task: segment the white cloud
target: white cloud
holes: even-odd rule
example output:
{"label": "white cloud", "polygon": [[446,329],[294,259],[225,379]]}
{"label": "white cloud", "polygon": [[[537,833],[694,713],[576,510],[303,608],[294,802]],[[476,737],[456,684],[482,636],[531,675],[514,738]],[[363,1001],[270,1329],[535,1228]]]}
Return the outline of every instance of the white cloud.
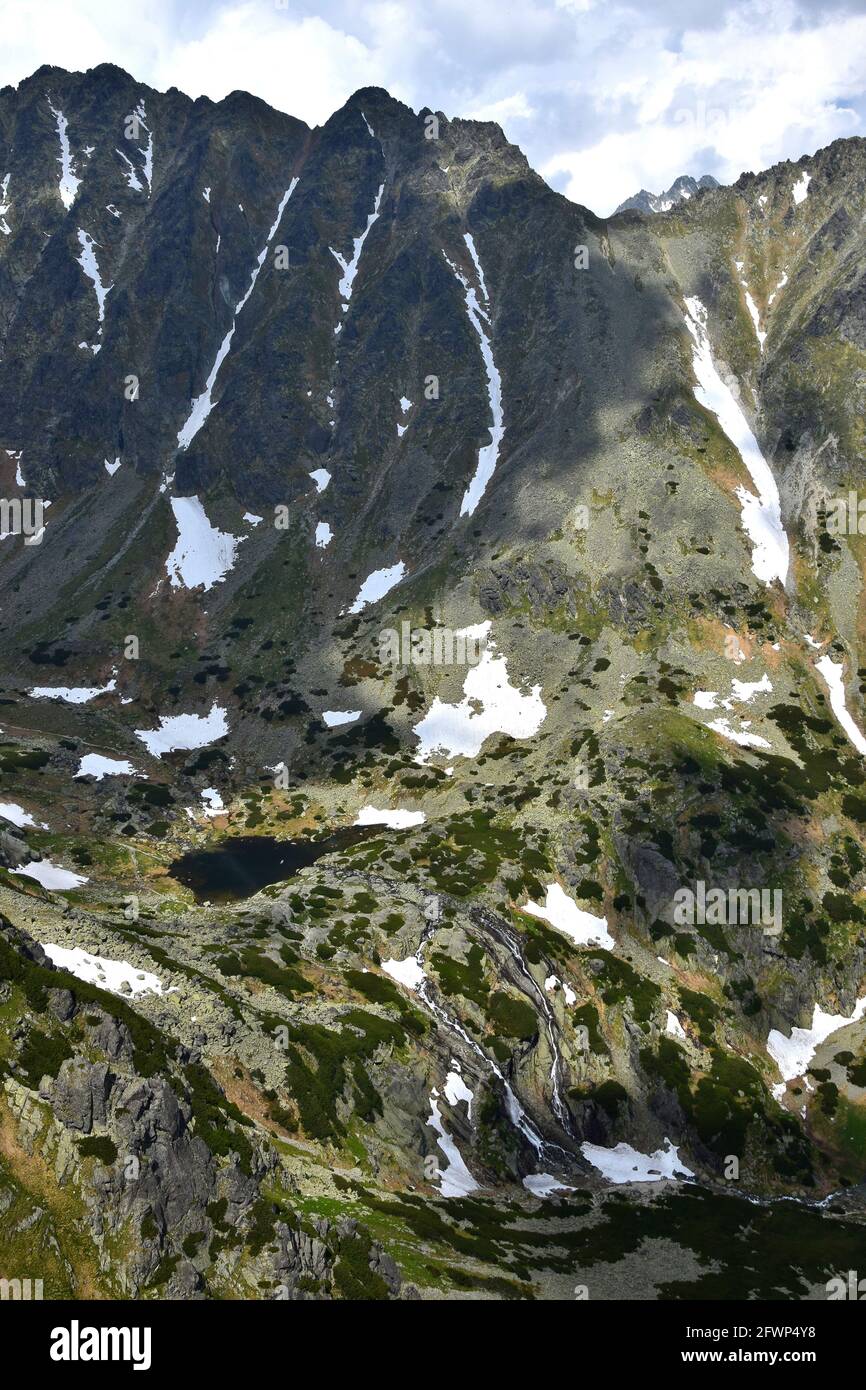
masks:
{"label": "white cloud", "polygon": [[679,174],[712,172],[724,182],[733,181],[742,170],[759,170],[785,158],[797,158],[839,137],[858,133],[864,122],[849,103],[853,93],[862,99],[866,78],[866,16],[836,15],[812,27],[796,24],[797,8],[789,2],[758,9],[746,6],[731,14],[720,31],[686,33],[677,52],[665,48],[660,34],[647,45],[648,35],[638,33],[617,56],[610,52],[593,81],[599,111],[607,111],[616,129],[603,133],[597,141],[551,155],[540,171],[549,179],[565,176],[558,184],[568,196],[605,214],[641,185],[660,192]]}
{"label": "white cloud", "polygon": [[149,80],[157,53],[171,27],[171,6],[164,0],[154,0],[145,7],[117,5],[107,0],[76,0],[74,7],[66,0],[4,0],[0,13],[0,84],[16,84],[44,64],[82,71],[104,62],[113,62],[131,69],[145,81]]}
{"label": "white cloud", "polygon": [[234,90],[249,90],[268,103],[312,124],[322,124],[356,89],[370,83],[371,52],[359,39],[316,16],[295,20],[288,12],[248,0],[220,11],[213,23],[201,37],[173,44],[162,54],[156,68],[158,86],[174,85],[194,96],[204,94],[218,101]]}
{"label": "white cloud", "polygon": [[510,96],[466,112],[466,117],[480,121],[491,121],[503,124],[511,120],[524,120],[529,119],[535,115],[534,109],[527,100],[525,93],[519,92]]}

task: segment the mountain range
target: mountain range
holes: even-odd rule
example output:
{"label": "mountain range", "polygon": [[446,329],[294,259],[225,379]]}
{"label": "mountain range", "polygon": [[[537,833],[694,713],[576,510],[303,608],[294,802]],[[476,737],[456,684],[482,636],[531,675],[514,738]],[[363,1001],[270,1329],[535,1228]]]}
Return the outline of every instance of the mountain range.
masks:
{"label": "mountain range", "polygon": [[695,180],[691,175],[680,175],[665,193],[653,194],[644,189],[622,202],[615,210],[615,214],[632,209],[648,214],[669,211],[675,204],[693,197],[702,189],[714,189],[720,186],[717,180],[711,175],[706,174]]}
{"label": "mountain range", "polygon": [[78,73],[44,67],[0,99],[0,1276],[43,1272],[47,1296],[149,1298],[816,1298],[862,1247],[866,1118],[866,752],[863,561],[859,503],[866,411],[866,141],[853,138],[724,186],[683,177],[660,199],[643,191],[607,220],[553,192],[496,125],[414,110],[369,87],[315,129],[239,91],[218,103],[150,89],[114,66]]}

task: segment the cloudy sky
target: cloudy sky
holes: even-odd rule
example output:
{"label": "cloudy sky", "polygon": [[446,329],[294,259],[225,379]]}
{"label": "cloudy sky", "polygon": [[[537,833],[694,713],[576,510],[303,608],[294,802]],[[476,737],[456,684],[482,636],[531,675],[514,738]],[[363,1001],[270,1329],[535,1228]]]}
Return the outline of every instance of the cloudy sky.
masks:
{"label": "cloudy sky", "polygon": [[16,83],[44,62],[79,69],[112,60],[153,87],[218,98],[243,88],[312,124],[321,123],[359,86],[379,84],[413,107],[497,120],[554,188],[604,214],[641,186],[660,192],[680,173],[712,173],[725,183],[742,172],[812,152],[837,137],[866,132],[866,0],[535,0],[146,0],[2,0],[0,7],[0,84]]}

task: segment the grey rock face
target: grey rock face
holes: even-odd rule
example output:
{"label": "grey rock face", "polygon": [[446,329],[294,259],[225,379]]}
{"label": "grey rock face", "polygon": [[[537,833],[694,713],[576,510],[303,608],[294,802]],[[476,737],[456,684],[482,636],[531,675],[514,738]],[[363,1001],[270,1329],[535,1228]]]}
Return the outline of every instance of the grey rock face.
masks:
{"label": "grey rock face", "polygon": [[106,1105],[113,1080],[105,1063],[90,1064],[86,1059],[78,1057],[64,1061],[49,1094],[55,1115],[65,1127],[89,1134],[94,1125],[104,1125],[106,1118]]}
{"label": "grey rock face", "polygon": [[0,864],[8,868],[18,868],[29,860],[40,856],[31,854],[25,838],[10,823],[0,818]]}

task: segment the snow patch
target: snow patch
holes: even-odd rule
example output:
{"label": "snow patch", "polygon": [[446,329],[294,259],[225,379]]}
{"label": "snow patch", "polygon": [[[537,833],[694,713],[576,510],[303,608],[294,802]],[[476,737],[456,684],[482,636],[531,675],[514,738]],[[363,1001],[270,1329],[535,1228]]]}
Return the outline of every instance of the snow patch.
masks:
{"label": "snow patch", "polygon": [[768,307],[772,304],[777,295],[788,282],[788,273],[783,271],[781,279],[778,282],[775,288],[768,297]]}
{"label": "snow patch", "polygon": [[127,167],[122,171],[127,181],[127,185],[132,191],[144,192],[143,186],[138,176],[138,173],[131,159],[119,148],[115,147],[115,151]]}
{"label": "snow patch", "polygon": [[719,374],[713,359],[707,328],[707,311],[699,298],[686,298],[686,325],[694,343],[692,364],[698,383],[694,390],[697,401],[718,417],[719,424],[738,452],[757,490],[757,497],[741,485],[736,490],[741,506],[743,525],[753,545],[752,569],[757,578],[768,584],[777,579],[784,585],[789,565],[789,543],[781,521],[781,509],[777,484],[739,405]]}
{"label": "snow patch", "polygon": [[[443,1090],[447,1101],[454,1108],[461,1100],[466,1102],[468,1116],[471,1120],[471,1114],[474,1092],[467,1087],[459,1070],[453,1070],[448,1073]],[[457,1066],[452,1060],[452,1066]]]}
{"label": "snow patch", "polygon": [[61,199],[67,211],[74,203],[81,181],[76,175],[68,134],[68,122],[62,111],[54,107],[49,96],[47,99],[49,107],[56,120],[58,137],[60,145],[60,155],[57,162],[61,165],[61,173],[58,186]]}
{"label": "snow patch", "polygon": [[10,179],[10,175],[8,172],[0,183],[0,232],[7,236],[11,234],[11,229],[5,219],[7,214],[10,210],[11,204],[8,199],[8,190]]}
{"label": "snow patch", "polygon": [[239,316],[251,296],[271,243],[278,228],[285,208],[298,182],[297,176],[291,181],[280,202],[275,219],[269,231],[265,245],[261,251],[251,274],[250,282],[245,294],[235,307],[232,323],[221,343],[205,385],[205,390],[191,402],[190,414],[178,434],[178,448],[186,450],[207,419],[214,406],[212,395],[220,368],[229,352]]}
{"label": "snow patch", "polygon": [[85,704],[103,694],[110,693],[116,689],[116,679],[112,678],[103,687],[59,687],[41,686],[32,688],[27,692],[32,698],[43,699],[57,699],[72,704]]}
{"label": "snow patch", "polygon": [[847,709],[842,663],[833,661],[829,655],[825,655],[815,665],[816,670],[822,675],[828,687],[831,708],[837,720],[853,745],[859,753],[866,755],[866,738]]}
{"label": "snow patch", "polygon": [[177,750],[190,750],[205,746],[226,735],[229,731],[226,711],[214,702],[209,713],[205,716],[194,714],[182,714],[175,716],[162,716],[156,729],[152,730],[136,729],[135,734],[145,745],[154,757],[159,758],[164,753]]}
{"label": "snow patch", "polygon": [[31,827],[45,829],[49,828],[46,823],[37,822],[32,815],[15,802],[0,802],[0,817],[21,828]]}
{"label": "snow patch", "polygon": [[[140,124],[148,134],[148,142],[143,151],[143,173],[147,184],[148,196],[152,193],[153,164],[154,150],[154,141],[152,132],[146,122],[146,112],[145,103],[143,98],[135,109],[134,115]],[[132,119],[128,116],[127,120]]]}
{"label": "snow patch", "polygon": [[729,719],[723,717],[709,722],[706,727],[742,747],[752,747],[768,749],[772,746],[769,741],[762,737],[748,732],[743,728],[736,730],[731,726]]}
{"label": "snow patch", "polygon": [[768,676],[765,672],[759,681],[751,682],[744,682],[734,678],[731,683],[731,694],[727,697],[721,698],[717,692],[700,690],[695,693],[692,701],[697,707],[710,710],[718,708],[719,704],[730,711],[736,703],[750,703],[758,693],[772,693],[773,687]]}
{"label": "snow patch", "polygon": [[7,456],[15,461],[15,479],[16,485],[20,488],[26,488],[27,484],[24,478],[21,463],[23,456],[23,450],[18,451],[10,449],[6,449]]}
{"label": "snow patch", "polygon": [[693,1177],[693,1173],[679,1159],[678,1148],[665,1138],[665,1148],[648,1155],[642,1153],[622,1141],[611,1149],[585,1142],[581,1144],[581,1151],[586,1159],[612,1183],[620,1184],[674,1179],[678,1176]]}
{"label": "snow patch", "polygon": [[131,761],[114,759],[98,754],[89,754],[82,757],[75,778],[89,776],[100,782],[105,776],[128,775],[137,775]]}
{"label": "snow patch", "polygon": [[[696,707],[708,710],[718,709],[720,705],[730,712],[736,704],[748,704],[760,693],[772,693],[773,687],[768,676],[765,672],[760,680],[752,682],[739,681],[735,677],[731,683],[731,695],[722,699],[716,691],[698,690],[692,699]],[[735,730],[727,717],[721,717],[708,723],[707,727],[741,746],[750,747],[770,748],[772,744],[759,736],[748,732],[751,721],[741,721],[741,729]]]}
{"label": "snow patch", "polygon": [[436,696],[427,714],[412,730],[421,744],[415,759],[423,763],[440,750],[449,756],[477,756],[485,740],[494,733],[502,732],[519,739],[531,737],[538,731],[547,713],[541,694],[541,685],[534,685],[527,696],[509,682],[506,657],[495,655],[496,645],[490,636],[491,621],[460,629],[455,635],[486,641],[479,663],[470,669],[463,683],[464,698],[459,702],[449,705]]}
{"label": "snow patch", "polygon": [[322,715],[323,720],[328,728],[337,727],[356,721],[360,717],[362,710],[339,711],[325,710]]}
{"label": "snow patch", "polygon": [[423,824],[426,820],[425,812],[418,811],[411,811],[404,809],[378,809],[369,805],[364,807],[358,812],[354,825],[382,825],[397,829],[403,829]]}
{"label": "snow patch", "polygon": [[[741,703],[750,703],[754,696],[760,693],[772,693],[773,687],[766,671],[758,682],[742,682],[735,678],[732,681],[732,700]],[[730,707],[728,701],[723,701],[726,707]]]}
{"label": "snow patch", "polygon": [[[490,427],[490,442],[479,449],[476,472],[464,494],[459,515],[472,515],[481,499],[494,472],[504,431],[501,378],[494,360],[490,338],[485,325],[490,326],[489,312],[480,304],[477,292],[458,268],[443,251],[447,263],[464,290],[467,314],[478,337],[485,370],[492,423]],[[475,267],[483,299],[489,304],[489,300],[482,268],[471,234],[466,233],[464,237]]]}
{"label": "snow patch", "polygon": [[795,205],[801,204],[807,196],[809,185],[811,181],[811,176],[808,172],[804,172],[801,177],[794,185],[792,189],[792,195]]}
{"label": "snow patch", "polygon": [[446,1169],[437,1169],[436,1176],[439,1180],[439,1192],[446,1197],[455,1197],[464,1196],[478,1189],[478,1184],[469,1171],[454,1141],[445,1129],[438,1104],[438,1093],[434,1088],[430,1098],[431,1111],[427,1124],[436,1131],[438,1137],[437,1144],[447,1160]]}
{"label": "snow patch", "polygon": [[368,215],[366,227],[363,231],[353,242],[353,253],[349,262],[333,247],[328,248],[344,272],[339,282],[338,290],[342,300],[342,310],[344,314],[348,311],[350,301],[364,243],[372,227],[379,216],[379,210],[384,190],[384,184],[381,184],[376,195],[373,212]]}
{"label": "snow patch", "polygon": [[172,588],[184,587],[190,589],[202,586],[206,592],[215,584],[223,581],[234,565],[238,546],[245,538],[222,532],[211,525],[198,496],[171,498],[171,504],[178,530],[178,539],[165,564]]}
{"label": "snow patch", "polygon": [[551,1175],[547,1173],[526,1175],[523,1179],[523,1186],[533,1195],[540,1198],[552,1195],[556,1192],[571,1191],[577,1190],[572,1187],[557,1180]]}
{"label": "snow patch", "polygon": [[760,328],[760,315],[756,304],[749,290],[747,288],[745,292],[745,297],[747,308],[752,319],[761,352],[763,351],[767,333]]}
{"label": "snow patch", "polygon": [[392,959],[383,962],[381,968],[385,973],[408,989],[415,991],[425,978],[425,974],[422,966],[416,956],[410,956],[402,960]]}
{"label": "snow patch", "polygon": [[605,949],[614,950],[616,943],[607,931],[607,917],[598,917],[578,907],[571,897],[567,895],[559,884],[551,883],[546,886],[546,897],[544,905],[529,901],[522,907],[522,911],[547,921],[556,929],[573,940],[577,946],[596,945]]}
{"label": "snow patch", "polygon": [[[404,416],[412,408],[412,402],[404,396],[400,398],[400,408]],[[396,427],[397,431],[398,437],[402,437],[406,432],[408,425],[398,423]]]}
{"label": "snow patch", "polygon": [[125,960],[119,961],[87,953],[81,948],[66,948],[53,943],[43,942],[42,947],[54,964],[86,982],[100,987],[114,993],[122,993],[127,997],[139,998],[149,994],[164,994],[162,983],[154,973],[142,970]]}
{"label": "snow patch", "polygon": [[76,888],[88,882],[88,878],[57,866],[49,859],[44,858],[38,861],[33,861],[20,868],[10,869],[12,873],[29,877],[40,883],[46,890],[64,891]]}
{"label": "snow patch", "polygon": [[102,281],[94,248],[99,245],[87,232],[79,227],[77,236],[81,249],[81,255],[76,258],[83,271],[93,284],[98,306],[98,321],[100,325],[104,322],[106,297],[114,285],[105,286]]}
{"label": "snow patch", "polygon": [[783,1078],[786,1082],[804,1075],[819,1046],[840,1029],[860,1020],[866,1013],[866,996],[858,1000],[850,1017],[825,1013],[816,1003],[813,1013],[812,1026],[807,1029],[794,1027],[789,1038],[778,1030],[770,1030],[767,1041],[767,1052],[776,1063]]}
{"label": "snow patch", "polygon": [[406,567],[404,561],[399,561],[394,566],[382,568],[371,573],[362,585],[354,602],[348,610],[350,614],[357,614],[367,605],[376,602],[400,582],[406,573]]}
{"label": "snow patch", "polygon": [[553,992],[557,987],[561,986],[563,990],[566,1002],[569,1007],[574,1005],[577,1001],[577,996],[575,992],[567,982],[561,981],[556,975],[551,975],[545,979],[544,985],[547,992]]}

